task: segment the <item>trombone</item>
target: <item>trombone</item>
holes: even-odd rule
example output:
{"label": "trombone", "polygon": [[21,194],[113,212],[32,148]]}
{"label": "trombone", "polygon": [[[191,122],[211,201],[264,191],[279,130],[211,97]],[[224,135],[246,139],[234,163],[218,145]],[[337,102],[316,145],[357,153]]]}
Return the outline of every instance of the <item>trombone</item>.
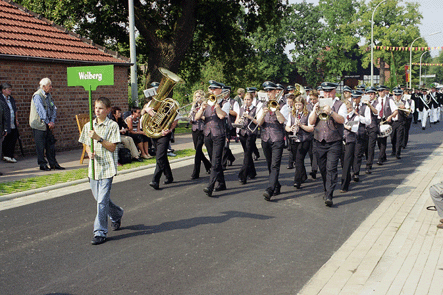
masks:
{"label": "trombone", "polygon": [[[260,110],[262,110],[264,105],[267,100],[268,99],[262,99],[260,100],[258,95],[257,99],[260,103],[260,108],[257,108],[253,121],[252,119],[246,128],[252,132],[255,132],[259,126],[258,125],[258,124],[253,123],[254,120],[257,121]],[[253,128],[252,129],[252,124],[255,124],[255,127]],[[258,104],[257,105],[258,107]]]}

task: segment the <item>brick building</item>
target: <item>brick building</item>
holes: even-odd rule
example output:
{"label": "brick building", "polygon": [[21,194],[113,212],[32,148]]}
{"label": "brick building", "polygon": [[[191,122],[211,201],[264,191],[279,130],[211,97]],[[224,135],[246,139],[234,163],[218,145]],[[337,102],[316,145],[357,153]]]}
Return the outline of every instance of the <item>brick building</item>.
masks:
{"label": "brick building", "polygon": [[53,86],[52,94],[57,110],[57,119],[54,134],[57,139],[56,148],[62,150],[81,148],[81,144],[78,143],[78,130],[75,118],[76,114],[88,112],[88,93],[81,87],[67,87],[67,67],[79,66],[114,65],[114,86],[100,86],[93,93],[93,98],[105,96],[111,99],[112,103],[126,110],[128,103],[128,76],[130,63],[128,59],[94,44],[90,41],[55,24],[11,1],[0,0],[0,83],[7,82],[12,85],[12,95],[16,100],[18,111],[19,129],[25,153],[30,154],[35,154],[35,146],[29,122],[30,103],[33,93],[38,89],[40,80],[45,77],[51,78]]}

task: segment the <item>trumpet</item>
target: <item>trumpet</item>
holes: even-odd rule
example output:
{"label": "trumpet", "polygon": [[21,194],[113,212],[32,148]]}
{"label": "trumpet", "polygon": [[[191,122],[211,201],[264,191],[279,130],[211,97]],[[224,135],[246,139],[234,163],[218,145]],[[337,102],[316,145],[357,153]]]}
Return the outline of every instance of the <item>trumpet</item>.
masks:
{"label": "trumpet", "polygon": [[324,111],[322,106],[322,109],[317,111],[317,115],[318,117],[321,121],[325,121],[329,120],[330,116],[330,115],[325,112]]}
{"label": "trumpet", "polygon": [[274,112],[280,109],[280,107],[277,101],[275,100],[269,100],[267,104],[268,109],[273,112]]}
{"label": "trumpet", "polygon": [[225,90],[220,93],[221,94],[215,95],[209,92],[205,94],[206,101],[209,106],[213,106],[217,103],[220,103],[226,95],[228,91],[229,90]]}

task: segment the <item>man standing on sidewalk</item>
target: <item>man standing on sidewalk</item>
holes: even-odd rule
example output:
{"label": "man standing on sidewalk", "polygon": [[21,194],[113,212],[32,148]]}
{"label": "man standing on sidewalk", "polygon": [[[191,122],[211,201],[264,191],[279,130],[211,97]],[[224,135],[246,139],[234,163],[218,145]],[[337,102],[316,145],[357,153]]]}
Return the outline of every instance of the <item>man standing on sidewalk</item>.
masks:
{"label": "man standing on sidewalk", "polygon": [[14,153],[16,142],[18,138],[18,130],[17,109],[15,101],[13,97],[11,96],[12,92],[12,88],[11,84],[7,83],[2,83],[0,88],[1,88],[2,95],[0,95],[1,102],[4,109],[4,114],[6,117],[6,125],[3,130],[7,132],[2,145],[3,155],[3,160],[10,163],[16,163],[17,161],[14,157]]}
{"label": "man standing on sidewalk", "polygon": [[[55,156],[55,144],[56,140],[52,132],[55,126],[56,114],[57,109],[53,101],[50,93],[52,89],[52,81],[48,78],[43,78],[40,82],[40,89],[34,93],[31,101],[31,105],[29,123],[31,128],[32,128],[35,141],[38,160],[38,165],[40,166],[40,170],[47,171],[52,169],[63,170],[65,169],[58,164]],[[51,168],[47,166],[48,161]],[[45,156],[46,154],[47,162]]]}
{"label": "man standing on sidewalk", "polygon": [[430,187],[430,194],[433,201],[435,205],[437,211],[440,218],[440,224],[438,224],[436,228],[443,229],[443,181],[438,184],[436,184]]}

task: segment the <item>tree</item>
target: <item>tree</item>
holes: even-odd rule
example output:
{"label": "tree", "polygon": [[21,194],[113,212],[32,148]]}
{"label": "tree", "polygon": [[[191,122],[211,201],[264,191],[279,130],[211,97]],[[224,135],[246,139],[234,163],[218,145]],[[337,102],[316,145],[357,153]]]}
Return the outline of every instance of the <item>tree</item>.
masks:
{"label": "tree", "polygon": [[[148,0],[134,0],[135,25],[139,33],[138,48],[142,62],[146,65],[146,80],[159,79],[157,67],[165,67],[174,72],[179,72],[182,63],[186,60],[186,64],[197,68],[206,62],[208,55],[226,63],[226,71],[232,69],[227,61],[232,58],[244,54],[245,46],[243,42],[247,36],[269,23],[278,22],[284,7],[281,0],[165,0],[160,1]],[[53,21],[91,39],[96,43],[127,54],[129,40],[127,32],[128,0],[88,0],[78,1],[68,0],[64,1],[52,0],[18,0],[17,2]],[[190,70],[191,77],[198,73]],[[242,27],[238,26],[241,19]]]}
{"label": "tree", "polygon": [[[423,17],[418,10],[420,4],[408,2],[402,3],[402,0],[389,0],[378,7],[374,15],[374,46],[399,47],[409,47],[413,40],[420,36],[418,25]],[[372,0],[366,5],[362,0],[360,12],[361,17],[358,25],[360,37],[365,40],[365,44],[360,47],[363,58],[363,65],[366,69],[370,65],[371,59],[370,51],[371,31],[371,20],[374,9],[382,0]],[[391,60],[391,55],[390,51],[384,50],[374,50],[374,64],[378,59],[380,68],[380,84],[385,84],[385,62]],[[405,77],[403,65],[409,64],[409,51],[395,51],[394,58],[397,65],[397,69],[396,74],[399,81]],[[425,46],[425,42],[422,38],[414,43],[414,46]],[[417,60],[418,54],[413,53],[413,60]],[[413,73],[414,78],[419,77]]]}
{"label": "tree", "polygon": [[321,54],[324,48],[324,42],[321,37],[322,33],[326,28],[324,23],[321,21],[322,17],[319,7],[311,3],[304,1],[301,3],[293,4],[288,7],[288,14],[283,22],[283,26],[287,33],[288,43],[293,44],[295,48],[290,51],[292,55],[292,59],[297,69],[298,73],[304,77],[309,85],[316,86],[322,79],[322,73],[320,72],[321,58]]}
{"label": "tree", "polygon": [[319,7],[320,11],[323,16],[323,20],[326,24],[325,29],[321,31],[320,37],[326,46],[322,53],[321,60],[326,79],[334,81],[338,79],[342,80],[344,74],[355,71],[357,68],[359,54],[357,45],[360,40],[357,34],[357,21],[358,11],[360,4],[357,0],[319,0]]}

